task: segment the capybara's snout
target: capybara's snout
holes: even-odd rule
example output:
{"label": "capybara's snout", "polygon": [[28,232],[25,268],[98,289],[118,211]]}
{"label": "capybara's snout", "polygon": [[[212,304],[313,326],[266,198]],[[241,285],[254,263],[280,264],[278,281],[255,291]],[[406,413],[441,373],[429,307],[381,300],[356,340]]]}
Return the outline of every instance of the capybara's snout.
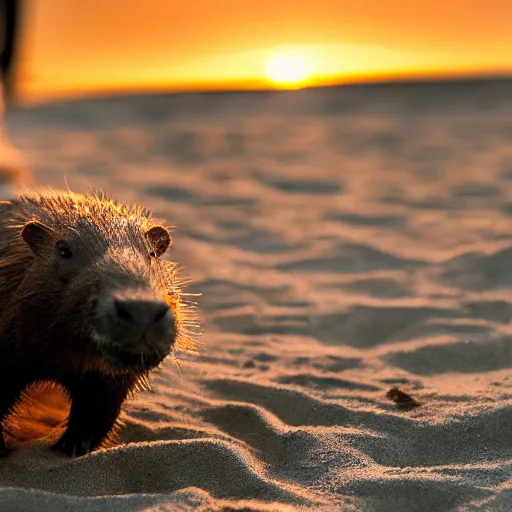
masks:
{"label": "capybara's snout", "polygon": [[149,368],[158,365],[170,352],[175,341],[177,332],[174,314],[172,308],[162,299],[157,298],[150,292],[143,290],[120,290],[106,295],[99,305],[99,313],[103,342],[101,348],[105,356],[111,363],[124,366],[142,366]]}
{"label": "capybara's snout", "polygon": [[118,327],[131,324],[149,329],[166,320],[166,315],[173,315],[169,307],[164,301],[152,300],[141,300],[136,298],[126,297],[118,297],[114,295],[110,306],[111,310],[108,316],[111,331],[115,331]]}

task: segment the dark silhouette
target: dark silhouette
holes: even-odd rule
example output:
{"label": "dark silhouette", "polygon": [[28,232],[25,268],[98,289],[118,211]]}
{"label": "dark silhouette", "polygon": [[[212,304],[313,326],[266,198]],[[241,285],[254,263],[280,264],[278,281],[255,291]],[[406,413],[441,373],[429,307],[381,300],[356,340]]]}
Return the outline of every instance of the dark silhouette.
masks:
{"label": "dark silhouette", "polygon": [[14,81],[13,74],[13,64],[16,58],[17,42],[19,39],[19,26],[21,6],[21,0],[0,0],[0,9],[3,27],[3,41],[0,56],[0,68],[4,89],[4,96],[8,97],[12,94]]}

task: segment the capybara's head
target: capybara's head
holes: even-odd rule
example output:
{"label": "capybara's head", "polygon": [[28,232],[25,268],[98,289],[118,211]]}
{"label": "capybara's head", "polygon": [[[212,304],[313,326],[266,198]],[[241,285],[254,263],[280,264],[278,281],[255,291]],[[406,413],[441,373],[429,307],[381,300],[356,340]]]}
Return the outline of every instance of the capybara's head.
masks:
{"label": "capybara's head", "polygon": [[20,235],[35,257],[32,266],[32,281],[43,290],[53,314],[48,319],[48,325],[40,325],[41,329],[55,329],[55,337],[64,332],[71,333],[70,343],[78,343],[88,356],[100,358],[115,371],[150,370],[159,364],[170,352],[184,328],[180,318],[180,291],[176,265],[161,259],[172,243],[168,229],[153,221],[148,211],[140,209],[130,209],[103,196],[88,197],[71,195],[58,205],[52,204],[38,219],[24,223]]}

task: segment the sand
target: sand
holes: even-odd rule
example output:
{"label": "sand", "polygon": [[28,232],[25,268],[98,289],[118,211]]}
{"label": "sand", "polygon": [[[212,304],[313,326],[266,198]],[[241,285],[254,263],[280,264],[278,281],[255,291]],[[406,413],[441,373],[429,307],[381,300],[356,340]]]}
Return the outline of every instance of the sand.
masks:
{"label": "sand", "polygon": [[[277,94],[157,95],[85,100],[9,111],[6,123],[9,135],[31,166],[36,183],[57,187],[85,191],[91,185],[109,190],[125,202],[140,202],[177,227],[171,257],[183,264],[194,281],[188,291],[201,294],[203,334],[200,356],[181,358],[179,371],[170,359],[154,376],[152,390],[126,404],[120,445],[72,461],[48,451],[47,443],[66,411],[64,402],[48,401],[11,428],[11,438],[20,445],[9,458],[0,461],[0,511],[282,510],[477,511],[512,510],[512,304],[512,85],[509,81],[469,84],[371,87],[301,91]],[[387,396],[394,387],[412,396],[418,407],[401,408]]]}

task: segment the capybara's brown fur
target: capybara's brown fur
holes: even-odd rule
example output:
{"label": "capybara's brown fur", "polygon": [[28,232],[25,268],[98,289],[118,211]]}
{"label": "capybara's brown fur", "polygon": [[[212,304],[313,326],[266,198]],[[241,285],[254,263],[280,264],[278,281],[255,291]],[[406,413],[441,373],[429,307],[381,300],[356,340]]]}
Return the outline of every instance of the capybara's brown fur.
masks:
{"label": "capybara's brown fur", "polygon": [[[169,231],[153,220],[150,211],[139,207],[128,208],[100,192],[85,196],[68,192],[41,190],[22,194],[10,201],[0,202],[0,424],[12,410],[25,388],[33,383],[52,382],[61,384],[69,395],[71,406],[66,431],[53,447],[71,456],[83,455],[99,447],[109,438],[127,395],[143,383],[151,370],[158,366],[172,350],[190,348],[195,323],[192,305],[184,302],[176,265],[161,258],[172,242]],[[0,452],[7,451],[0,427]]]}

